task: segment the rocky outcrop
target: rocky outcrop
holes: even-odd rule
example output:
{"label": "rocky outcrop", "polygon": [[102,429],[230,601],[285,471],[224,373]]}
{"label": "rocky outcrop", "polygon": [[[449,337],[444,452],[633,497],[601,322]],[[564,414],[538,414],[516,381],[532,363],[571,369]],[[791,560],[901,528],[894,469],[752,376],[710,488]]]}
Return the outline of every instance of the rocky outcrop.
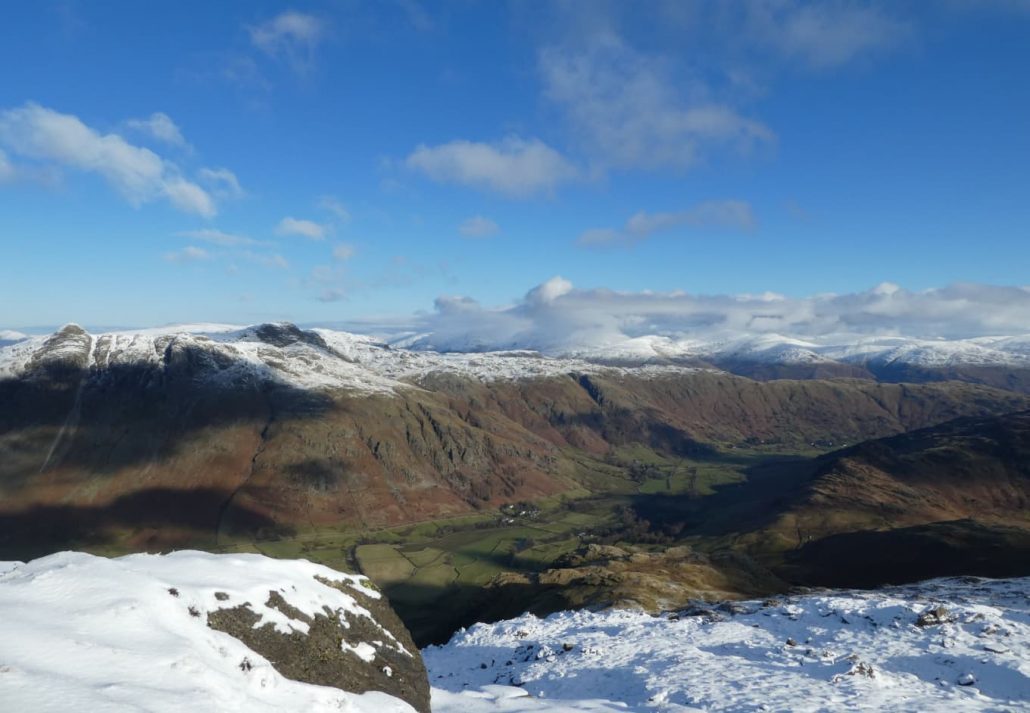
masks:
{"label": "rocky outcrop", "polygon": [[319,584],[339,590],[356,602],[359,611],[326,608],[309,616],[288,602],[289,587],[270,589],[264,606],[307,625],[307,630],[280,631],[272,622],[262,624],[262,617],[247,602],[230,608],[217,608],[207,613],[207,626],[233,636],[264,657],[286,678],[358,693],[379,691],[408,702],[420,713],[429,713],[429,687],[426,671],[418,649],[404,626],[385,599],[368,590],[373,586],[366,578],[360,580],[317,577]]}
{"label": "rocky outcrop", "polygon": [[0,569],[0,638],[4,643],[0,697],[4,710],[105,710],[111,707],[156,710],[353,711],[357,713],[429,713],[429,686],[422,656],[384,598],[367,579],[303,560],[277,560],[258,555],[218,555],[195,551],[180,551],[165,555],[140,554],[111,559],[75,552],[64,552]]}

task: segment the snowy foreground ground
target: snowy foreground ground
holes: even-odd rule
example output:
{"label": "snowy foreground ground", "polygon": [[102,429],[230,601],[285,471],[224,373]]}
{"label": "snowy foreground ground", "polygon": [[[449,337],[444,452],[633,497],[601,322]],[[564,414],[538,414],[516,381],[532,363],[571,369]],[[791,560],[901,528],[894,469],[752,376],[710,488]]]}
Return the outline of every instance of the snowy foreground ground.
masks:
{"label": "snowy foreground ground", "polygon": [[[1030,578],[992,581],[965,577],[868,592],[833,592],[696,609],[658,618],[631,611],[566,612],[543,619],[527,616],[460,632],[448,645],[425,649],[436,713],[611,711],[793,711],[860,710],[931,711],[1030,711]],[[356,695],[288,680],[237,639],[206,627],[204,613],[220,606],[254,602],[263,620],[283,630],[304,630],[304,623],[261,605],[273,583],[298,610],[310,614],[324,608],[361,613],[353,597],[317,582],[314,575],[347,581],[365,593],[363,581],[305,561],[278,561],[254,555],[213,555],[187,551],[167,556],[136,555],[112,560],[67,552],[25,564],[0,562],[0,711],[184,711],[409,713],[409,705],[383,694]],[[355,665],[375,661],[374,640]]]}
{"label": "snowy foreground ground", "polygon": [[[290,605],[308,616],[327,608],[363,616],[369,614],[350,595],[317,582],[315,576],[351,583],[364,594],[377,598],[380,594],[364,586],[365,580],[305,561],[276,560],[256,555],[218,555],[184,551],[165,556],[139,554],[111,560],[75,552],[59,553],[27,563],[0,563],[0,710],[4,713],[126,713],[130,711],[271,713],[280,711],[372,713],[414,713],[410,705],[382,693],[353,694],[285,679],[266,660],[233,637],[206,626],[206,612],[248,602],[261,617],[258,626],[271,621],[279,631],[307,633],[307,624],[264,605],[271,588],[281,592]],[[388,632],[383,632],[381,645],[390,645]]]}
{"label": "snowy foreground ground", "polygon": [[[732,604],[733,613],[715,607],[659,618],[631,611],[565,612],[541,620],[530,615],[490,625],[476,625],[444,646],[423,651],[433,687],[433,709],[442,713],[479,713],[483,711],[824,711],[829,710],[960,711],[1030,711],[1030,578],[994,581],[963,577],[871,592],[847,591]],[[943,604],[943,624],[920,614]]]}

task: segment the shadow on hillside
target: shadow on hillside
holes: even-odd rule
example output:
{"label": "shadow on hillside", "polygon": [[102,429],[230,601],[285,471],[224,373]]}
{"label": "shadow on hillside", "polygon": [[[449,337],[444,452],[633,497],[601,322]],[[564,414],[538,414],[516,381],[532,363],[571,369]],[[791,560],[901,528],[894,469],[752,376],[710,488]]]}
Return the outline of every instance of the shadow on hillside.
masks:
{"label": "shadow on hillside", "polygon": [[648,521],[652,532],[677,531],[680,537],[693,536],[721,536],[758,529],[771,522],[792,504],[801,489],[808,483],[819,464],[819,459],[783,456],[769,458],[744,470],[746,481],[714,485],[714,493],[701,497],[685,494],[639,494],[631,497],[631,506],[637,517]]}
{"label": "shadow on hillside", "polygon": [[[0,513],[0,559],[28,560],[63,549],[107,548],[128,551],[159,551],[182,547],[199,547],[214,544],[218,527],[231,496],[230,492],[213,489],[180,490],[170,489],[149,489],[123,496],[105,505],[97,506],[35,505],[19,512]],[[231,521],[234,531],[287,537],[294,533],[259,512],[234,504]]]}
{"label": "shadow on hillside", "polygon": [[177,453],[191,435],[220,426],[254,424],[263,426],[268,422],[318,418],[333,407],[332,399],[324,393],[300,389],[239,368],[239,362],[229,362],[200,348],[185,349],[172,363],[161,365],[112,365],[99,372],[60,364],[39,366],[23,377],[0,379],[0,483],[10,489],[37,475],[45,462],[48,468],[60,464],[101,474],[143,462],[150,462]]}
{"label": "shadow on hillside", "polygon": [[788,554],[779,573],[791,581],[801,584],[835,587],[871,588],[887,584],[900,584],[946,576],[1016,577],[1030,575],[1030,530],[981,523],[973,520],[956,520],[884,531],[860,531],[833,535],[811,542]]}
{"label": "shadow on hillside", "polygon": [[487,587],[457,583],[440,586],[405,583],[382,588],[394,609],[411,633],[414,641],[421,648],[428,645],[446,643],[456,631],[479,622],[493,622],[516,617],[528,611],[540,617],[569,608],[558,587],[544,587],[528,584],[507,584],[501,587]]}

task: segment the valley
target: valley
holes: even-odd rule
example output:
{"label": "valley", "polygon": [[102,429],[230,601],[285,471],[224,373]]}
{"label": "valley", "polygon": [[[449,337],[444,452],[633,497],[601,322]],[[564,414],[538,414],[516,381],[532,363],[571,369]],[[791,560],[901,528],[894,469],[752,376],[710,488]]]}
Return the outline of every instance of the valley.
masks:
{"label": "valley", "polygon": [[1026,392],[944,377],[902,384],[845,374],[815,378],[751,378],[708,366],[610,364],[521,353],[451,355],[408,351],[351,335],[279,324],[229,331],[92,335],[76,327],[4,348],[0,396],[8,406],[0,416],[0,557],[20,560],[67,548],[108,555],[189,548],[310,560],[333,568],[364,573],[386,592],[419,645],[445,642],[460,626],[522,614],[621,604],[657,611],[683,606],[694,600],[760,597],[804,585],[869,586],[948,574],[1021,575],[1029,554]]}

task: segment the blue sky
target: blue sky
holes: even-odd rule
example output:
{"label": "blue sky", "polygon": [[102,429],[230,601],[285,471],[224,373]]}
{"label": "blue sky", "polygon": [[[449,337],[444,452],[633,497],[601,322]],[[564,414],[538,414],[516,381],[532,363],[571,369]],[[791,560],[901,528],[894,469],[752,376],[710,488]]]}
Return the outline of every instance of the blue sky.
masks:
{"label": "blue sky", "polygon": [[192,321],[351,321],[432,312],[439,296],[469,296],[484,305],[509,305],[557,274],[578,288],[719,294],[774,292],[789,296],[860,292],[886,281],[917,291],[958,283],[1030,285],[1030,5],[1026,2],[800,2],[773,0],[742,3],[471,2],[437,3],[397,2],[7,3],[0,31],[0,327],[64,324],[133,326]]}

